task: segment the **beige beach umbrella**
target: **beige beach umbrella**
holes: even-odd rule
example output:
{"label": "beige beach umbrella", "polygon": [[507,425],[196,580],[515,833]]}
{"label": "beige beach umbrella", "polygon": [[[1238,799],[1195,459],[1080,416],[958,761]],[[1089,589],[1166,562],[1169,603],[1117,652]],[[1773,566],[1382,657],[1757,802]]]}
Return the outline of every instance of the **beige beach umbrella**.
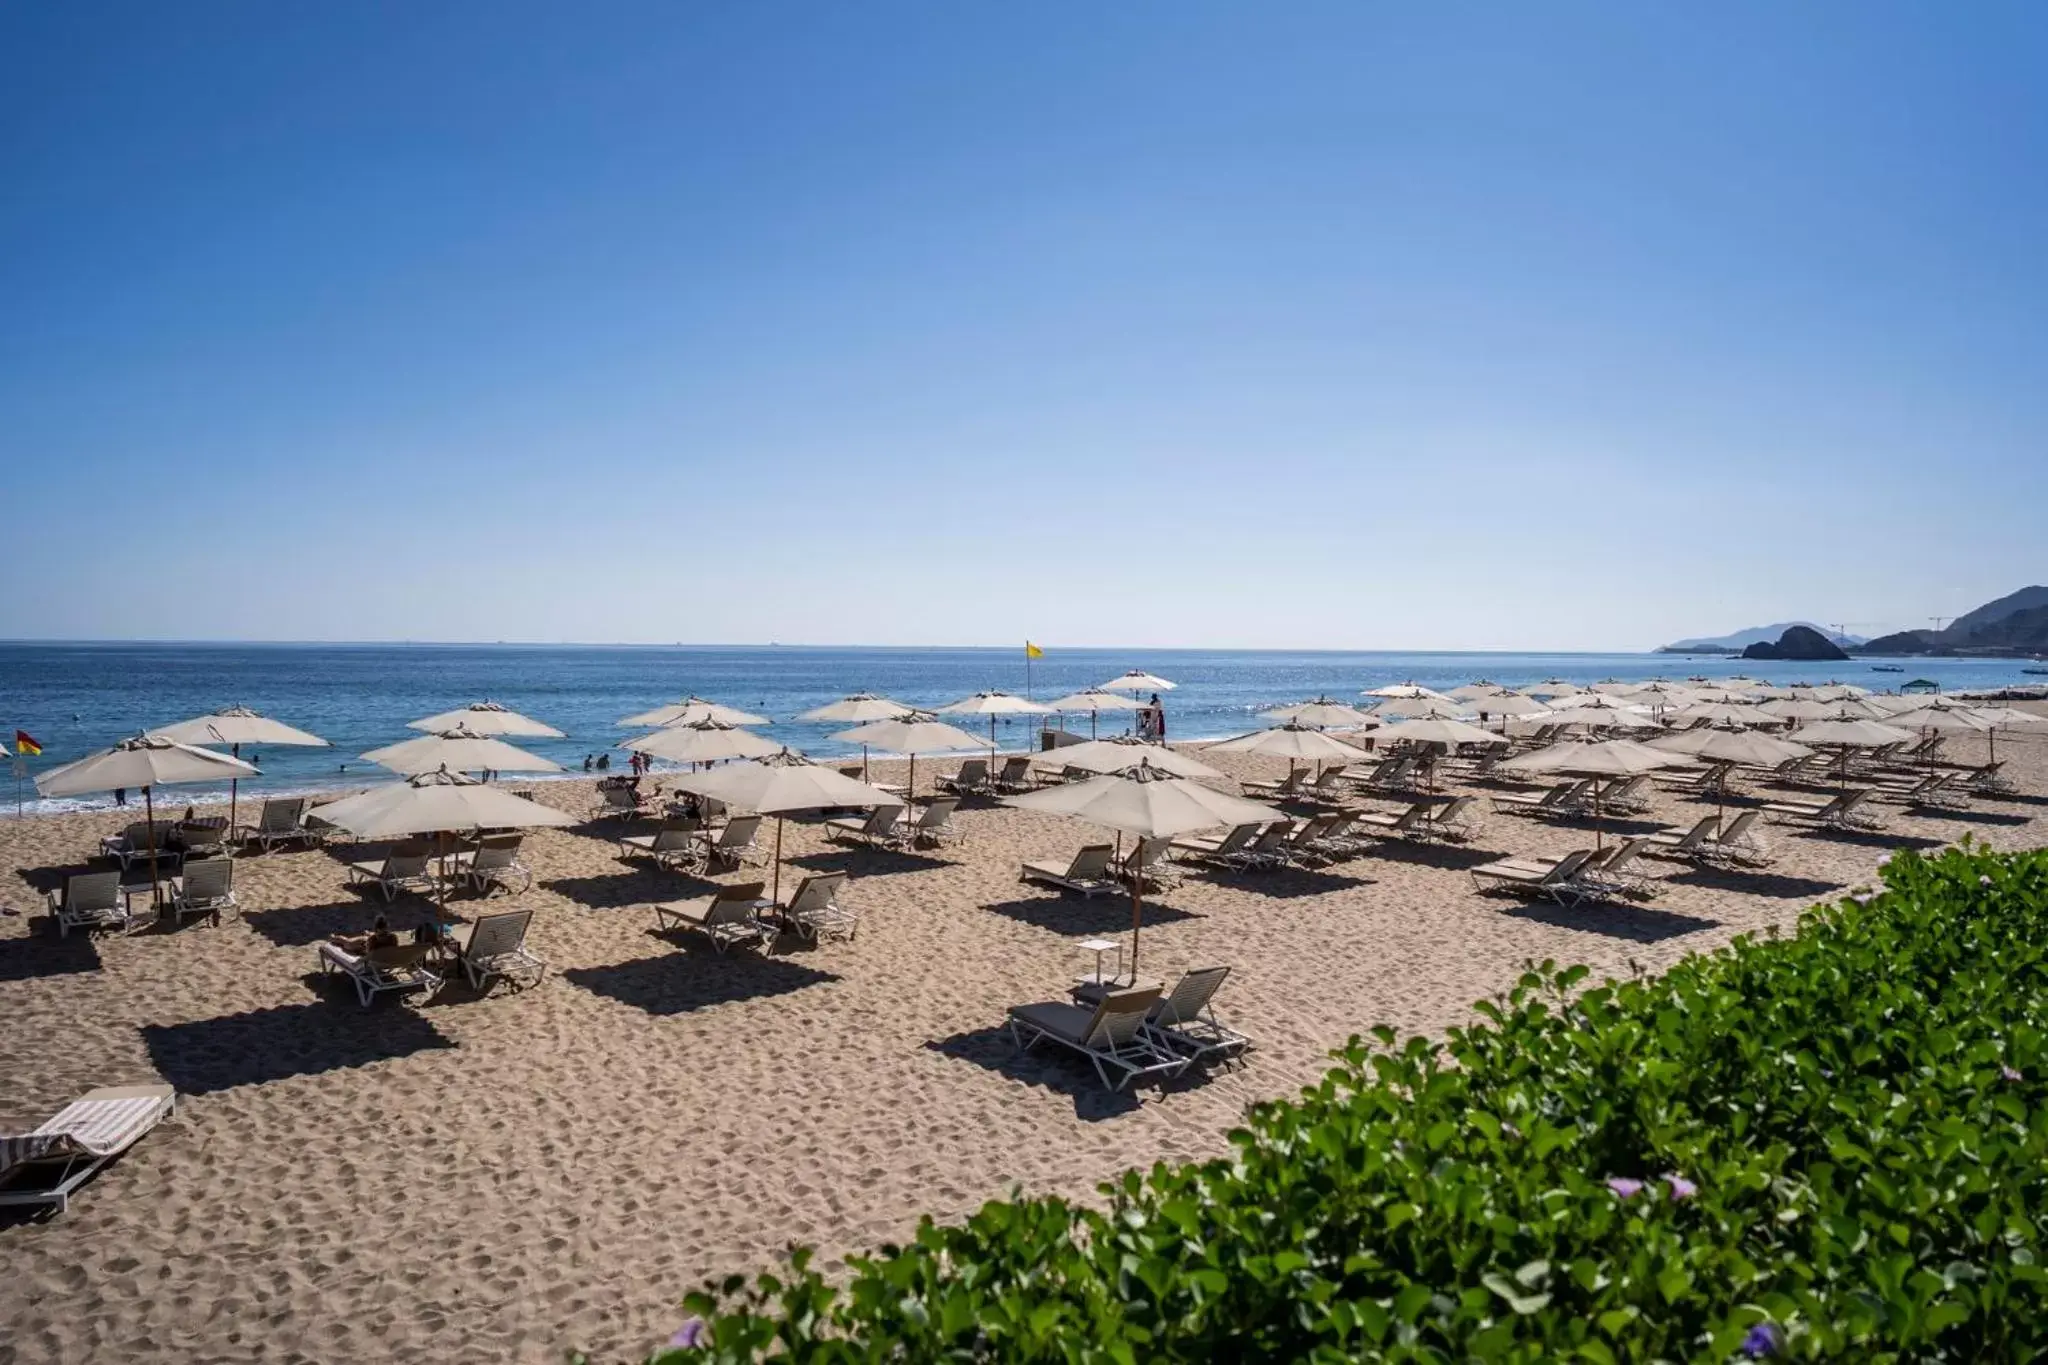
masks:
{"label": "beige beach umbrella", "polygon": [[1722,702],[1705,702],[1683,707],[1671,713],[1673,718],[1684,720],[1706,721],[1712,724],[1751,728],[1782,723],[1780,719],[1762,711],[1760,707]]}
{"label": "beige beach umbrella", "polygon": [[1263,718],[1290,722],[1322,729],[1374,725],[1376,718],[1359,709],[1333,700],[1325,696],[1320,696],[1312,700],[1285,706],[1260,713]]}
{"label": "beige beach umbrella", "polygon": [[1224,779],[1226,774],[1186,754],[1160,744],[1131,737],[1094,741],[1042,751],[1033,759],[1036,764],[1048,767],[1070,767],[1100,774],[1122,772],[1142,764],[1176,777]]}
{"label": "beige beach umbrella", "polygon": [[1696,688],[1694,694],[1696,703],[1752,704],[1757,700],[1750,691],[1741,687],[1717,686],[1710,685]]}
{"label": "beige beach umbrella", "polygon": [[1098,686],[1100,690],[1136,692],[1160,692],[1176,690],[1177,684],[1141,670],[1133,669]]}
{"label": "beige beach umbrella", "polygon": [[620,720],[619,725],[665,727],[710,721],[729,726],[754,726],[771,724],[770,719],[690,695],[678,702],[662,706]]}
{"label": "beige beach umbrella", "polygon": [[1983,719],[1971,708],[1956,706],[1919,708],[1886,716],[1883,723],[1901,728],[1952,733],[1989,731],[1993,727],[1991,722]]}
{"label": "beige beach umbrella", "polygon": [[156,889],[158,866],[153,808],[153,789],[158,785],[238,779],[259,773],[254,766],[230,755],[144,733],[39,775],[33,780],[38,793],[45,797],[72,796],[136,788],[142,789],[149,832],[147,845],[153,901],[161,901]]}
{"label": "beige beach umbrella", "polygon": [[[330,747],[326,739],[265,716],[247,707],[237,706],[148,731],[150,735],[197,746],[225,746],[238,759],[240,746]],[[230,829],[235,824],[238,805],[238,778],[230,778]]]}
{"label": "beige beach umbrella", "polygon": [[[1596,742],[1564,742],[1505,760],[1498,766],[1526,772],[1548,772],[1567,776],[1628,778],[1668,768],[1696,766],[1698,761],[1687,754],[1666,752],[1625,738]],[[1597,789],[1594,806],[1596,849],[1601,848],[1604,826]]]}
{"label": "beige beach umbrella", "polygon": [[1586,690],[1596,693],[1618,697],[1632,695],[1642,684],[1610,677],[1594,683]]}
{"label": "beige beach umbrella", "polygon": [[1380,745],[1396,742],[1420,744],[1440,744],[1453,747],[1463,744],[1499,745],[1508,742],[1503,736],[1470,723],[1444,718],[1422,718],[1391,723],[1377,731],[1373,738]]}
{"label": "beige beach umbrella", "polygon": [[[1066,816],[1145,839],[1167,838],[1226,825],[1263,824],[1281,817],[1275,809],[1140,765],[1122,772],[1002,799],[1016,808]],[[1132,934],[1130,968],[1136,972],[1142,913],[1142,877],[1131,877]]]}
{"label": "beige beach umbrella", "polygon": [[1866,718],[1841,718],[1815,721],[1795,729],[1789,736],[1793,741],[1815,747],[1836,749],[1840,756],[1842,778],[1847,778],[1848,751],[1853,748],[1874,748],[1910,742],[1914,737],[1913,732]]}
{"label": "beige beach umbrella", "polygon": [[[1687,754],[1709,763],[1765,768],[1810,755],[1814,751],[1804,745],[1755,732],[1708,727],[1704,727],[1656,737],[1647,741],[1649,747],[1672,753]],[[1726,782],[1724,769],[1716,780],[1717,818],[1725,813]]]}
{"label": "beige beach umbrella", "polygon": [[1523,717],[1548,713],[1550,708],[1534,699],[1512,691],[1469,699],[1463,702],[1465,710],[1484,716]]}
{"label": "beige beach umbrella", "polygon": [[1515,695],[1512,688],[1484,679],[1449,690],[1445,695],[1453,701],[1473,701],[1484,698],[1506,695]]}
{"label": "beige beach umbrella", "polygon": [[1559,678],[1550,678],[1535,684],[1531,684],[1519,689],[1523,694],[1540,699],[1547,699],[1580,694],[1586,690],[1578,685]]}
{"label": "beige beach umbrella", "polygon": [[1919,695],[1877,694],[1866,699],[1867,704],[1875,708],[1886,716],[1912,710],[1928,698]]}
{"label": "beige beach umbrella", "polygon": [[916,714],[916,709],[877,694],[863,692],[847,695],[839,700],[800,714],[795,718],[800,721],[839,723],[853,725],[907,717]]}
{"label": "beige beach umbrella", "polygon": [[308,815],[365,839],[394,839],[417,835],[474,832],[479,830],[569,826],[577,822],[574,816],[450,769],[411,775],[404,780],[314,807]]}
{"label": "beige beach umbrella", "polygon": [[1371,718],[1384,722],[1399,718],[1412,719],[1437,718],[1452,719],[1476,714],[1479,706],[1470,702],[1455,701],[1435,696],[1388,698],[1374,704],[1371,711]]}
{"label": "beige beach umbrella", "polygon": [[564,732],[488,699],[408,723],[407,728],[439,734],[460,726],[472,734],[536,738],[564,738]]}
{"label": "beige beach umbrella", "polygon": [[2030,729],[2048,727],[2048,717],[2006,706],[1979,707],[1971,713],[1979,719],[1985,721],[1990,728],[1986,731],[1986,737],[1989,761],[1996,762],[1995,744],[1997,731],[2001,729]]}
{"label": "beige beach umbrella", "polygon": [[697,722],[666,727],[624,741],[614,747],[685,763],[709,763],[738,758],[757,758],[781,752],[782,746],[737,726],[704,719]]}
{"label": "beige beach umbrella", "polygon": [[1392,700],[1411,700],[1428,699],[1443,702],[1453,701],[1445,693],[1411,682],[1385,685],[1363,691],[1362,695]]}
{"label": "beige beach umbrella", "polygon": [[1370,760],[1370,754],[1310,726],[1294,723],[1282,725],[1207,744],[1204,748],[1218,752],[1245,753],[1287,758],[1292,766],[1301,761],[1346,763]]}
{"label": "beige beach umbrella", "polygon": [[1661,728],[1655,720],[1641,711],[1600,694],[1582,693],[1556,699],[1553,710],[1546,716],[1525,718],[1533,723],[1571,728],[1637,730]]}
{"label": "beige beach umbrella", "polygon": [[730,808],[777,817],[772,898],[779,901],[782,835],[784,818],[789,814],[841,808],[871,809],[883,806],[903,806],[903,799],[808,760],[786,748],[759,760],[752,759],[676,778],[677,788],[721,801]]}
{"label": "beige beach umbrella", "polygon": [[522,772],[562,772],[561,764],[511,745],[494,736],[475,733],[458,724],[442,732],[411,739],[364,753],[361,757],[393,771],[408,775],[428,774],[443,769],[458,773],[503,771]]}
{"label": "beige beach umbrella", "polygon": [[908,717],[879,721],[834,734],[833,739],[862,745],[864,756],[869,749],[906,756],[911,760],[905,797],[915,797],[915,764],[918,755],[980,749],[983,745],[979,737],[923,713],[914,713]]}
{"label": "beige beach umbrella", "polygon": [[1790,697],[1770,699],[1761,703],[1755,708],[1759,714],[1787,722],[1799,722],[1830,718],[1835,715],[1837,705],[1808,698]]}
{"label": "beige beach umbrella", "polygon": [[1056,713],[1087,711],[1091,718],[1091,738],[1095,736],[1099,713],[1103,711],[1139,711],[1142,705],[1134,699],[1106,689],[1090,688],[1045,704]]}
{"label": "beige beach umbrella", "polygon": [[1053,708],[998,690],[976,692],[971,696],[935,709],[937,714],[986,715],[989,721],[988,747],[993,751],[997,747],[995,730],[998,716],[1028,714],[1053,714]]}

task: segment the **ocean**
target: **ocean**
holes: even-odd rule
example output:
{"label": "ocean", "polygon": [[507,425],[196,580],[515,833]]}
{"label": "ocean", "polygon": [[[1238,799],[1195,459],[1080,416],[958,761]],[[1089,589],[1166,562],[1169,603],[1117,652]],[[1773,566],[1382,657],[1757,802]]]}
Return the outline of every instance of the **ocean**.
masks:
{"label": "ocean", "polygon": [[[1914,677],[1934,678],[1947,690],[2040,682],[2021,673],[2023,661],[1942,659],[1910,661],[1905,674],[1875,673],[1866,661],[1819,665],[1665,655],[1049,649],[1027,669],[1022,649],[322,644],[0,643],[0,727],[24,730],[43,745],[43,755],[25,760],[30,777],[144,729],[239,704],[330,739],[333,749],[277,748],[257,753],[263,775],[242,784],[243,793],[273,794],[358,785],[387,775],[358,754],[412,736],[405,722],[483,699],[494,700],[566,731],[568,739],[517,741],[581,774],[582,761],[631,735],[618,719],[692,693],[774,718],[763,734],[818,757],[842,756],[851,748],[828,737],[843,726],[796,723],[793,716],[852,691],[870,690],[916,706],[936,706],[991,687],[1050,700],[1138,668],[1179,684],[1164,696],[1171,740],[1219,738],[1260,726],[1259,711],[1322,694],[1353,701],[1363,689],[1409,680],[1444,690],[1482,677],[1513,686],[1557,676],[1574,682],[1742,674],[1772,682],[1843,680],[1882,690]],[[996,738],[1007,749],[1027,742],[1040,717],[1000,719]],[[26,810],[106,807],[110,797],[39,802],[25,781]],[[226,792],[193,786],[166,800],[224,799]],[[1099,718],[1104,735],[1129,729],[1129,712]],[[986,727],[981,717],[956,717],[963,730]],[[1068,727],[1087,734],[1089,718],[1081,714]]]}

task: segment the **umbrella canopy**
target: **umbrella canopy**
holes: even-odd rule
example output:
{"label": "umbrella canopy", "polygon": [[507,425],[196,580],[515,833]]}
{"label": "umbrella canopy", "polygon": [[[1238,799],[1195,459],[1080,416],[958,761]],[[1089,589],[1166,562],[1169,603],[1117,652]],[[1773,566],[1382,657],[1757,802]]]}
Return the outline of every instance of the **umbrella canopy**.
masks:
{"label": "umbrella canopy", "polygon": [[998,690],[976,692],[971,696],[935,709],[938,714],[968,714],[993,716],[1015,714],[1051,714],[1055,708]]}
{"label": "umbrella canopy", "polygon": [[1400,684],[1393,684],[1365,690],[1362,695],[1388,699],[1401,699],[1405,700],[1426,699],[1447,702],[1453,699],[1431,688],[1409,682]]}
{"label": "umbrella canopy", "polygon": [[1742,704],[1757,700],[1746,688],[1722,686],[1705,686],[1694,689],[1694,697],[1698,702]]}
{"label": "umbrella canopy", "polygon": [[1887,717],[1884,723],[1901,728],[1909,727],[1923,731],[1960,732],[1985,732],[1994,729],[1994,723],[1982,718],[1976,711],[1960,707],[1950,708],[1938,708],[1928,707],[1894,714]]}
{"label": "umbrella canopy", "polygon": [[1561,679],[1551,678],[1519,689],[1523,694],[1542,699],[1580,694],[1585,690],[1578,685]]}
{"label": "umbrella canopy", "polygon": [[1929,711],[1963,712],[1977,709],[1970,702],[1941,694],[1919,694],[1905,697],[1883,699],[1887,702],[1903,702],[1903,706],[1878,703],[1878,709],[1898,716]]}
{"label": "umbrella canopy", "polygon": [[156,736],[139,735],[39,775],[33,780],[38,793],[46,797],[82,795],[130,788],[147,789],[166,784],[230,780],[257,774],[258,770],[249,763],[215,751]]}
{"label": "umbrella canopy", "polygon": [[786,749],[761,761],[750,760],[676,778],[676,787],[724,802],[729,807],[777,817],[773,872],[773,898],[779,900],[783,816],[790,814],[845,807],[868,808],[905,805],[904,799],[807,760]]}
{"label": "umbrella canopy", "polygon": [[431,833],[567,825],[577,823],[574,816],[456,772],[439,770],[410,776],[404,781],[314,807],[309,815],[364,839],[386,839]]}
{"label": "umbrella canopy", "polygon": [[1269,822],[1282,817],[1274,808],[1215,790],[1199,783],[1176,778],[1143,762],[1130,770],[1004,798],[1003,803],[1017,808],[1069,816],[1141,838],[1172,837],[1218,826]]}
{"label": "umbrella canopy", "polygon": [[1524,718],[1536,725],[1603,729],[1647,729],[1658,728],[1657,722],[1640,712],[1615,703],[1599,694],[1581,694],[1577,697],[1559,699],[1558,708],[1543,716]]}
{"label": "umbrella canopy", "polygon": [[1619,739],[1600,742],[1569,742],[1556,744],[1505,760],[1498,767],[1530,772],[1552,772],[1564,775],[1596,777],[1630,777],[1671,767],[1695,766],[1695,760],[1688,755],[1669,752],[1630,740]]}
{"label": "umbrella canopy", "polygon": [[687,725],[709,720],[728,726],[769,725],[769,719],[690,695],[681,701],[622,719],[618,724],[637,726],[661,726]]}
{"label": "umbrella canopy", "polygon": [[1857,718],[1816,721],[1792,731],[1791,739],[1809,745],[1831,747],[1874,747],[1909,742],[1915,737],[1910,731],[1868,719]]}
{"label": "umbrella canopy", "polygon": [[1375,719],[1359,709],[1320,696],[1313,700],[1286,706],[1261,713],[1263,718],[1280,720],[1320,728],[1370,725]]}
{"label": "umbrella canopy", "polygon": [[780,752],[783,747],[737,726],[709,720],[667,727],[622,742],[616,747],[678,762],[695,763],[715,762],[728,759],[761,757]]}
{"label": "umbrella canopy", "polygon": [[1100,685],[1100,690],[1140,692],[1168,691],[1176,689],[1177,684],[1141,670],[1134,669]]}
{"label": "umbrella canopy", "polygon": [[1377,731],[1374,738],[1380,744],[1399,741],[1443,744],[1453,746],[1466,743],[1497,745],[1507,742],[1503,736],[1477,726],[1451,719],[1425,718],[1391,724]]}
{"label": "umbrella canopy", "polygon": [[1668,704],[1683,704],[1694,700],[1697,695],[1695,688],[1665,679],[1654,679],[1648,682],[1629,686],[1627,695],[1640,697],[1665,698]]}
{"label": "umbrella canopy", "polygon": [[1369,760],[1371,756],[1366,752],[1307,725],[1290,723],[1209,744],[1206,748],[1220,752],[1248,753],[1287,758],[1291,764],[1304,761],[1349,763]]}
{"label": "umbrella canopy", "polygon": [[537,738],[563,738],[565,732],[511,710],[498,703],[485,700],[451,711],[409,722],[407,728],[439,734],[461,726],[472,734]]}
{"label": "umbrella canopy", "polygon": [[864,745],[887,753],[912,755],[986,748],[984,739],[947,723],[914,713],[910,717],[878,721],[832,735],[832,739]]}
{"label": "umbrella canopy", "polygon": [[1485,680],[1478,680],[1472,683],[1452,689],[1446,694],[1451,700],[1470,701],[1488,697],[1513,694],[1513,690],[1503,685]]}
{"label": "umbrella canopy", "polygon": [[1438,696],[1419,696],[1387,699],[1375,704],[1372,710],[1372,718],[1383,721],[1399,718],[1454,718],[1474,714],[1481,707],[1475,703],[1454,701]]}
{"label": "umbrella canopy", "polygon": [[1102,711],[1136,711],[1142,705],[1131,698],[1101,688],[1093,688],[1081,691],[1045,704],[1049,710],[1056,712],[1079,711],[1097,712]]}
{"label": "umbrella canopy", "polygon": [[1771,699],[1758,705],[1755,710],[1763,715],[1783,721],[1803,721],[1829,718],[1834,716],[1837,705],[1808,698],[1792,697]]}
{"label": "umbrella canopy", "polygon": [[295,728],[245,707],[231,707],[206,715],[150,730],[148,735],[190,745],[241,745],[329,747],[329,742],[318,736]]}
{"label": "umbrella canopy", "polygon": [[1514,717],[1544,714],[1550,709],[1534,699],[1512,691],[1465,700],[1465,709],[1489,716],[1494,715]]}
{"label": "umbrella canopy", "polygon": [[1704,720],[1716,725],[1729,725],[1746,728],[1775,722],[1777,718],[1762,712],[1760,707],[1723,702],[1704,702],[1681,708],[1670,714],[1681,720]]}
{"label": "umbrella canopy", "polygon": [[796,719],[801,721],[858,724],[908,717],[916,714],[915,709],[885,697],[863,692],[848,695],[840,700],[800,714]]}
{"label": "umbrella canopy", "polygon": [[1050,767],[1071,767],[1097,773],[1117,773],[1142,765],[1172,776],[1187,778],[1225,778],[1225,774],[1187,755],[1159,744],[1129,738],[1094,741],[1042,751],[1034,759],[1037,764]]}
{"label": "umbrella canopy", "polygon": [[1990,706],[1976,709],[1973,714],[1978,718],[1986,721],[1995,728],[2022,728],[2048,726],[2048,717],[2007,706]]}
{"label": "umbrella canopy", "polygon": [[444,769],[454,773],[494,771],[562,771],[561,765],[498,739],[457,725],[437,734],[423,736],[367,752],[361,757],[404,775],[428,774]]}
{"label": "umbrella canopy", "polygon": [[1806,757],[1813,751],[1805,745],[1753,732],[1703,727],[1649,739],[1646,746],[1665,752],[1687,754],[1706,761],[1735,763],[1742,766],[1771,767],[1787,760]]}

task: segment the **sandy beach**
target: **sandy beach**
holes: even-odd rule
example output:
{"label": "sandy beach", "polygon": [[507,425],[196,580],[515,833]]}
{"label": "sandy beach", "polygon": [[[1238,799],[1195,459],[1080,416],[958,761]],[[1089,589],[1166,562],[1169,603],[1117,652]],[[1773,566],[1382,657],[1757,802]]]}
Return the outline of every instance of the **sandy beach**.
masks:
{"label": "sandy beach", "polygon": [[[704,881],[621,859],[611,819],[527,836],[533,945],[551,966],[541,986],[479,998],[465,987],[362,1009],[344,981],[317,975],[314,945],[331,933],[365,930],[383,901],[345,887],[346,846],[239,859],[240,917],[118,936],[57,938],[42,897],[125,819],[107,812],[0,821],[0,1014],[6,1021],[0,1127],[22,1132],[89,1088],[161,1078],[179,1091],[179,1113],[81,1191],[61,1218],[1,1221],[0,1361],[445,1359],[556,1360],[573,1347],[605,1360],[635,1359],[675,1327],[678,1297],[709,1276],[767,1267],[790,1241],[815,1242],[830,1260],[908,1233],[921,1213],[954,1218],[1013,1188],[1082,1197],[1127,1165],[1215,1156],[1246,1103],[1289,1094],[1319,1075],[1327,1050],[1374,1024],[1438,1033],[1537,958],[1589,963],[1597,975],[1650,971],[1744,933],[1789,925],[1806,905],[1868,879],[1888,847],[1975,838],[2005,849],[2048,843],[2048,741],[2000,735],[1997,749],[2024,795],[1938,816],[1884,807],[1895,838],[1763,827],[1776,863],[1752,874],[1655,864],[1663,890],[1651,904],[1565,909],[1476,894],[1465,869],[1500,853],[1561,853],[1590,843],[1590,827],[1489,814],[1469,847],[1395,845],[1316,871],[1193,874],[1146,909],[1142,979],[1218,963],[1234,969],[1217,1008],[1258,1044],[1245,1068],[1111,1096],[1084,1065],[1041,1050],[1017,1056],[1002,1028],[1006,1005],[1055,998],[1094,962],[1076,940],[1129,933],[1126,900],[1065,898],[1017,882],[1020,858],[1064,858],[1098,832],[1073,822],[979,802],[958,813],[964,843],[915,857],[832,844],[813,826],[787,825],[784,891],[806,871],[849,870],[844,901],[864,914],[856,941],[730,956],[655,930],[650,903],[704,892]],[[1711,806],[1660,792],[1653,812],[1615,828],[1689,825]],[[597,804],[587,782],[539,785],[539,799],[584,816]],[[1279,776],[1285,764],[1212,755],[1233,776]],[[428,920],[429,903],[402,895],[389,909],[400,930]]]}

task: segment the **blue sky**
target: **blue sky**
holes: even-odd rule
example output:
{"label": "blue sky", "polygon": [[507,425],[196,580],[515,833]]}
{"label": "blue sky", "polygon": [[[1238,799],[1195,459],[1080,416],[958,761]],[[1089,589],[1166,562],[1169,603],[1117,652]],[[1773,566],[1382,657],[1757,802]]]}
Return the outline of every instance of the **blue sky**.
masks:
{"label": "blue sky", "polygon": [[0,430],[12,524],[0,636],[1001,643],[1422,648],[1629,648],[1794,616],[1896,628],[2046,579],[2040,520],[2048,498],[2048,11],[2035,4],[1413,5],[1341,4],[498,4],[16,5],[0,30]]}

